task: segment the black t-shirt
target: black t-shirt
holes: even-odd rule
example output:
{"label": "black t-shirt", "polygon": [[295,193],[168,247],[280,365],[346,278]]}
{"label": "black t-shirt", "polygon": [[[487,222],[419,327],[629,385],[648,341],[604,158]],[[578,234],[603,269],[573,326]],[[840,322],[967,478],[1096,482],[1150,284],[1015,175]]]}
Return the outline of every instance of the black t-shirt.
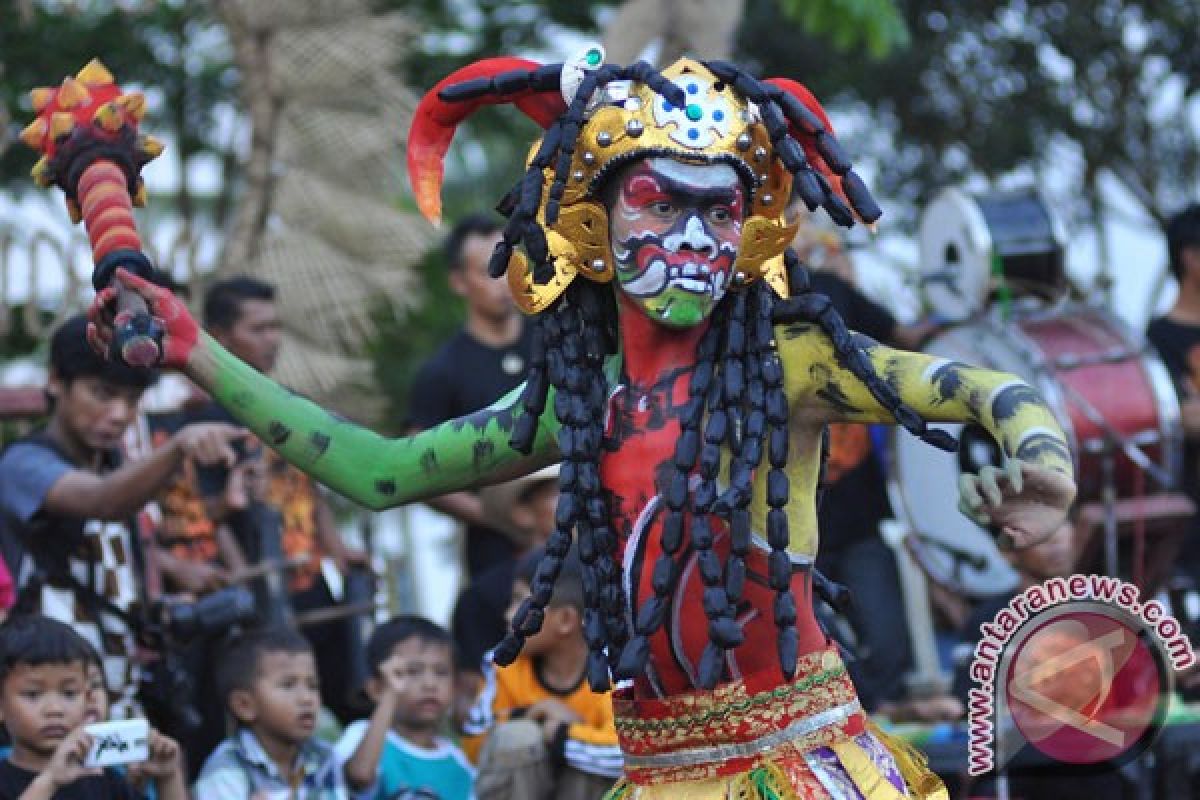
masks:
{"label": "black t-shirt", "polygon": [[[879,459],[872,450],[866,425],[837,426],[831,431],[833,450],[827,473],[829,479],[818,514],[822,551],[836,551],[842,546],[877,534],[879,521],[892,515],[885,489],[885,477]],[[813,289],[830,297],[834,307],[843,318],[848,328],[882,342],[890,340],[894,334],[897,322],[887,309],[875,303],[846,281],[829,271],[813,271],[810,276]]]}
{"label": "black t-shirt", "polygon": [[[1181,401],[1200,391],[1200,326],[1182,324],[1161,316],[1151,322],[1147,331],[1147,338],[1155,348],[1175,383]],[[1190,439],[1185,444],[1184,473],[1184,490],[1195,500],[1200,500],[1200,445]]]}
{"label": "black t-shirt", "polygon": [[[82,778],[66,787],[59,789],[53,796],[53,800],[140,800],[138,796],[126,779],[110,769],[106,769],[102,775]],[[39,773],[20,768],[12,764],[10,760],[4,759],[0,764],[0,800],[17,800],[27,789]]]}
{"label": "black t-shirt", "polygon": [[[464,330],[459,332],[425,363],[416,376],[410,400],[410,424],[417,429],[425,429],[487,407],[521,384],[525,378],[531,346],[532,328],[525,325],[518,340],[509,347],[493,348],[477,341]],[[488,566],[513,557],[514,546],[501,532],[487,527],[467,526],[467,565],[470,576],[478,575]]]}
{"label": "black t-shirt", "polygon": [[824,294],[830,298],[834,306],[849,328],[884,343],[889,342],[894,335],[897,323],[892,314],[884,307],[874,302],[854,286],[830,271],[811,271],[810,282],[814,291]]}

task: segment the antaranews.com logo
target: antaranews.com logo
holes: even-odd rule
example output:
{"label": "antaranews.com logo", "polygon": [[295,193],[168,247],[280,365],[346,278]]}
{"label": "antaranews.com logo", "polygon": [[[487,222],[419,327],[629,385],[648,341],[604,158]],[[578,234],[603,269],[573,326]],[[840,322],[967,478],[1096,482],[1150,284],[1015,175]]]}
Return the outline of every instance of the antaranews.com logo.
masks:
{"label": "antaranews.com logo", "polygon": [[974,651],[968,705],[968,772],[975,777],[989,772],[1010,759],[1021,747],[1009,745],[1010,736],[1002,736],[1003,752],[998,752],[996,736],[999,730],[1061,762],[1084,765],[1117,762],[1139,754],[1152,743],[1161,726],[1173,683],[1173,673],[1191,667],[1196,657],[1179,623],[1155,600],[1142,603],[1138,587],[1114,577],[1078,574],[1063,578],[1054,578],[1020,592],[989,622],[980,627],[982,636]]}

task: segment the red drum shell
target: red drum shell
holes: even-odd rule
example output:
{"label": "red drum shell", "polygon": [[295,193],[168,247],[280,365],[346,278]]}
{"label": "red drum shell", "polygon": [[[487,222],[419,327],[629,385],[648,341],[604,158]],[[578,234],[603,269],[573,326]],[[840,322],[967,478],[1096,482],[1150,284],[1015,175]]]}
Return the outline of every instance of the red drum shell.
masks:
{"label": "red drum shell", "polygon": [[[1174,478],[1178,477],[1182,451],[1178,400],[1165,368],[1140,336],[1135,336],[1118,319],[1100,309],[1088,308],[1064,314],[1032,316],[1014,321],[1022,336],[1014,337],[1016,346],[1027,348],[1031,357],[1032,374],[1023,375],[1042,391],[1068,437],[1075,461],[1079,501],[1099,500],[1104,487],[1103,465],[1113,432],[1137,448]],[[1115,450],[1115,482],[1118,499],[1164,489],[1131,460],[1119,446]]]}

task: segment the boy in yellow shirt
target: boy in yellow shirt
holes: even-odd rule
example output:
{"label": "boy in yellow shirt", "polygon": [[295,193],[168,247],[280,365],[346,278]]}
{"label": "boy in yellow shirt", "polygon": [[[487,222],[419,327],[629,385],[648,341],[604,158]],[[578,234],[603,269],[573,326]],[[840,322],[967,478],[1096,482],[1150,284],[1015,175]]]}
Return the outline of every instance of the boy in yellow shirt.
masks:
{"label": "boy in yellow shirt", "polygon": [[[479,763],[475,794],[480,799],[540,800],[551,797],[567,800],[597,800],[621,775],[623,762],[617,740],[610,695],[593,693],[584,680],[588,651],[581,624],[584,607],[581,566],[574,551],[566,559],[538,634],[528,638],[520,657],[510,666],[498,668],[488,658],[484,665],[485,685],[465,724],[464,750]],[[529,593],[530,581],[543,552],[535,551],[521,561],[509,611],[509,619]]]}

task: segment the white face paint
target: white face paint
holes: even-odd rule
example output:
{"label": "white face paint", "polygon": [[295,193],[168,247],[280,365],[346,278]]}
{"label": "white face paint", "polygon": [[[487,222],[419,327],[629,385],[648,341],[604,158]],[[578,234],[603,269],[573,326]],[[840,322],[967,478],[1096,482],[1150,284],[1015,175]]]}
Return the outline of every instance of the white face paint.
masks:
{"label": "white face paint", "polygon": [[610,211],[611,241],[620,288],[650,316],[668,325],[692,326],[706,317],[725,294],[740,241],[745,194],[738,173],[728,164],[690,164],[666,158],[650,158],[629,167],[619,178],[618,193]]}

